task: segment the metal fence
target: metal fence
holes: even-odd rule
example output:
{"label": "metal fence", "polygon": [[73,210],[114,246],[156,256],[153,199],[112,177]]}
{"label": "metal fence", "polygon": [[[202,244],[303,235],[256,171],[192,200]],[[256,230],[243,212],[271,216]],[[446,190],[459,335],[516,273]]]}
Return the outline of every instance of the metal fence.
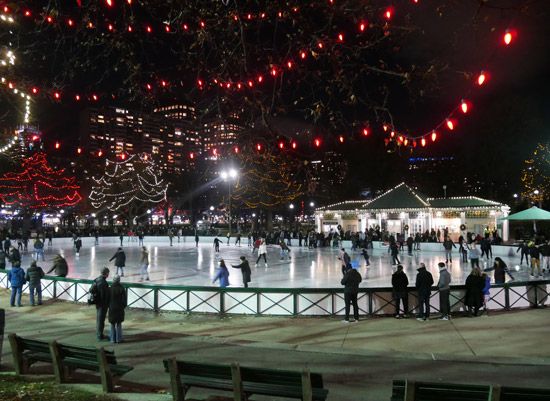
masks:
{"label": "metal fence", "polygon": [[[345,302],[343,288],[321,288],[317,289],[299,288],[232,288],[176,286],[124,283],[127,293],[129,307],[157,311],[172,311],[194,313],[271,315],[276,316],[327,316],[344,315]],[[548,287],[550,280],[544,280],[497,285],[492,286],[487,304],[487,310],[508,310],[514,308],[527,308],[540,307],[550,304],[550,300]],[[42,294],[45,299],[56,299],[74,302],[86,303],[92,280],[54,277],[47,276],[42,281]],[[363,316],[391,315],[396,311],[391,287],[380,288],[360,288],[358,296],[359,313]],[[450,299],[452,313],[465,312],[464,298],[466,290],[464,285],[451,286]],[[417,293],[412,287],[408,293],[410,309],[408,313],[415,313],[417,306]],[[439,298],[437,289],[433,289],[431,296],[431,313],[439,313]],[[6,270],[0,270],[0,287],[9,288]],[[28,293],[28,285],[24,285],[23,292]]]}

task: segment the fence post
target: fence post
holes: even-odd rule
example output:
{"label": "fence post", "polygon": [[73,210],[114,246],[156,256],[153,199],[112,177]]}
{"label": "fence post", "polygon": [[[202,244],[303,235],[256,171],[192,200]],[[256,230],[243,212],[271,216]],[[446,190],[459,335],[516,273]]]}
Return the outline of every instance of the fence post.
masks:
{"label": "fence post", "polygon": [[293,316],[297,316],[298,314],[298,301],[299,299],[298,294],[299,293],[295,292],[293,294]]}
{"label": "fence post", "polygon": [[54,280],[53,283],[53,299],[56,299],[57,297],[57,280]]}
{"label": "fence post", "polygon": [[373,311],[374,307],[373,302],[373,294],[375,290],[368,290],[368,303],[369,301],[368,312],[369,316],[373,317]]}
{"label": "fence post", "polygon": [[4,309],[0,309],[0,365],[1,367],[2,347],[4,338],[5,326],[5,311]]}
{"label": "fence post", "polygon": [[154,298],[153,303],[153,309],[155,312],[159,312],[159,307],[158,292],[158,288],[155,288],[153,291]]}
{"label": "fence post", "polygon": [[225,314],[225,290],[221,289],[219,290],[220,298],[220,307],[219,307],[221,316],[222,315]]}
{"label": "fence post", "polygon": [[510,310],[510,303],[509,286],[507,285],[506,284],[504,288],[505,292],[505,308],[506,310]]}

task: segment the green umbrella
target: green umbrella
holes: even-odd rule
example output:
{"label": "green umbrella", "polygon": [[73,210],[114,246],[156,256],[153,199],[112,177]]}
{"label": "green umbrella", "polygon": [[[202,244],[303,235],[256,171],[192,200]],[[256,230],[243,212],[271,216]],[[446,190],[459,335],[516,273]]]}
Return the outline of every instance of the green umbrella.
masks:
{"label": "green umbrella", "polygon": [[527,209],[500,219],[501,220],[524,221],[533,221],[534,230],[536,233],[536,221],[546,220],[550,220],[550,212],[539,208],[534,206],[529,209]]}

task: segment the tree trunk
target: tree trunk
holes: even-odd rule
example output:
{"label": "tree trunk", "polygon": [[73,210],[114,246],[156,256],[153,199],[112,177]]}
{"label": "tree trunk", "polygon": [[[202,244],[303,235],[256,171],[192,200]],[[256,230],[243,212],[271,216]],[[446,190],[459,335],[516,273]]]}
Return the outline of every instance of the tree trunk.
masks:
{"label": "tree trunk", "polygon": [[273,215],[271,207],[266,210],[266,230],[267,232],[271,232],[273,229]]}

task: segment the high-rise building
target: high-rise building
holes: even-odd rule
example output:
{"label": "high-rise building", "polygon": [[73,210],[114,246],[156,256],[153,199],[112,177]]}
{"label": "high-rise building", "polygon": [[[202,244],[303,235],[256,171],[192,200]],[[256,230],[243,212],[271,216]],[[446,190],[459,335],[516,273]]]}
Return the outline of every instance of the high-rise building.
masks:
{"label": "high-rise building", "polygon": [[122,157],[127,153],[138,153],[142,152],[149,153],[156,159],[162,169],[172,172],[180,171],[186,167],[184,161],[188,154],[188,146],[184,131],[176,127],[175,122],[163,116],[141,113],[122,108],[89,108],[81,113],[80,134],[80,143],[85,153],[96,157]]}

